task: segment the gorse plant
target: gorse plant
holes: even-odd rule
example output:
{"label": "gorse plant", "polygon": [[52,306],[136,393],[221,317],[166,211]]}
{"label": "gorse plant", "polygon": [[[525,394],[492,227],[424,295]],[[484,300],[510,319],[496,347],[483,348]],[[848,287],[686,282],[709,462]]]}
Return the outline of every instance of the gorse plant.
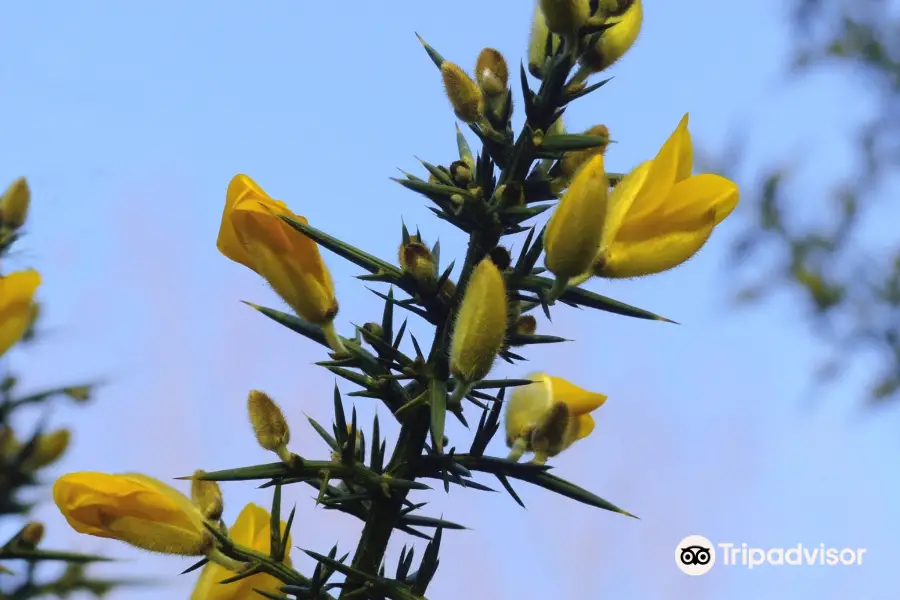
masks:
{"label": "gorse plant", "polygon": [[[250,304],[260,313],[331,351],[319,365],[358,388],[346,395],[380,400],[400,424],[398,438],[386,441],[377,417],[366,427],[336,385],[334,392],[334,422],[330,428],[309,420],[330,451],[324,457],[306,458],[290,452],[291,430],[278,404],[261,390],[248,393],[248,413],[257,442],[280,459],[272,463],[192,474],[190,498],[156,479],[136,474],[72,473],[57,479],[52,495],[74,530],[159,552],[202,557],[190,570],[203,568],[193,596],[196,600],[249,598],[253,589],[266,598],[423,598],[436,571],[443,533],[463,526],[419,513],[424,504],[410,500],[412,490],[428,490],[424,479],[478,491],[491,489],[475,479],[477,473],[490,475],[521,505],[513,481],[530,483],[582,503],[629,516],[627,512],[575,484],[554,476],[546,462],[593,432],[595,412],[607,398],[544,372],[517,379],[491,379],[497,358],[517,365],[527,345],[563,343],[563,338],[536,332],[535,310],[549,313],[559,303],[659,321],[669,320],[578,287],[592,277],[617,278],[647,275],[671,269],[693,256],[738,202],[736,184],[715,175],[692,175],[692,147],[685,117],[655,156],[624,175],[605,170],[609,131],[601,124],[582,134],[566,134],[562,119],[566,106],[602,87],[608,80],[589,83],[590,77],[613,64],[631,47],[641,27],[641,0],[542,0],[535,11],[527,66],[518,72],[525,123],[517,134],[512,129],[513,101],[508,63],[498,50],[487,48],[477,57],[474,78],[422,41],[441,78],[454,113],[479,142],[477,155],[457,128],[458,160],[447,166],[422,163],[427,176],[406,175],[397,182],[427,199],[435,216],[468,234],[467,254],[457,262],[449,261],[417,231],[403,230],[396,263],[378,258],[315,228],[245,175],[236,175],[229,185],[217,245],[223,255],[263,276],[294,314]],[[312,485],[322,507],[350,514],[365,522],[355,552],[302,550],[316,565],[303,574],[292,563],[290,535],[294,512],[283,519],[280,496],[285,485]],[[334,327],[340,306],[319,248],[325,248],[366,271],[358,279],[387,285],[374,291],[383,303],[380,319],[359,326],[346,338]],[[249,504],[233,524],[223,523],[220,481],[257,481],[274,492],[270,511]],[[404,547],[397,566],[386,565],[385,553],[394,530],[429,540],[418,560],[412,547]],[[444,436],[448,416],[474,431],[464,450]],[[407,332],[407,313],[433,327],[433,337],[427,345]],[[502,424],[509,453],[505,458],[485,454]],[[550,221],[542,229],[528,222],[552,208]],[[506,244],[515,235],[525,236],[515,257]],[[469,427],[475,409],[477,426]]]}
{"label": "gorse plant", "polygon": [[[44,421],[39,421],[38,426],[23,434],[22,413],[63,396],[79,403],[86,403],[92,395],[92,385],[74,385],[21,394],[18,379],[8,364],[9,353],[14,347],[27,345],[38,337],[39,304],[34,299],[42,279],[38,271],[30,269],[7,272],[5,268],[0,271],[0,404],[0,528],[16,532],[8,539],[0,542],[0,599],[21,600],[85,591],[100,595],[126,582],[90,578],[85,573],[85,565],[106,559],[100,557],[45,549],[41,546],[46,526],[28,518],[35,504],[29,496],[41,485],[44,471],[59,461],[69,447],[71,434],[68,429],[48,430]],[[30,188],[25,178],[19,178],[9,185],[0,199],[0,266],[4,267],[27,222],[31,199]],[[57,577],[47,577],[36,568],[43,563],[57,563],[60,567]]]}

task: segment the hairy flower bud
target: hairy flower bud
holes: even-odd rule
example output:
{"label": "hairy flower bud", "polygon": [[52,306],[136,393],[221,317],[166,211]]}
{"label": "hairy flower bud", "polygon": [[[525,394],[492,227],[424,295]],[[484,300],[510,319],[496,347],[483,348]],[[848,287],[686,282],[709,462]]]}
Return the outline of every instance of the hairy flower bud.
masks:
{"label": "hairy flower bud", "polygon": [[206,474],[204,470],[197,470],[194,474],[194,479],[191,480],[191,499],[194,505],[199,509],[206,519],[213,521],[218,521],[221,517],[224,509],[223,498],[218,482],[203,480],[196,477]]}
{"label": "hairy flower bud", "polygon": [[63,389],[63,391],[71,400],[78,402],[86,402],[90,399],[92,391],[92,386],[74,386]]}
{"label": "hairy flower bud", "polygon": [[539,4],[535,6],[530,33],[528,51],[528,70],[536,79],[543,79],[548,56],[555,53],[560,43],[560,38],[552,34],[548,28],[544,14]]}
{"label": "hairy flower bud", "polygon": [[34,549],[40,544],[44,537],[46,529],[43,523],[35,521],[31,521],[22,528],[16,536],[19,545],[30,549]]}
{"label": "hairy flower bud", "polygon": [[598,154],[581,167],[559,202],[546,228],[544,240],[546,254],[545,267],[557,276],[557,282],[566,282],[589,269],[593,263],[601,237],[609,185],[604,166],[603,154]]}
{"label": "hairy flower bud", "polygon": [[484,110],[484,98],[480,87],[457,65],[448,61],[444,61],[441,67],[441,72],[446,94],[457,117],[462,121],[468,123],[475,123],[482,118]]}
{"label": "hairy flower bud", "polygon": [[[579,168],[596,155],[605,153],[608,145],[604,145],[586,149],[567,152],[560,162],[560,170],[561,176],[566,182],[570,181]],[[608,141],[609,137],[609,129],[604,125],[596,125],[585,131],[583,135],[605,137]]]}
{"label": "hairy flower bud", "polygon": [[473,170],[466,162],[459,160],[451,163],[449,170],[454,182],[459,186],[465,188],[472,184],[473,180]]}
{"label": "hairy flower bud", "polygon": [[505,282],[500,271],[490,258],[485,258],[476,266],[468,283],[459,309],[451,342],[450,365],[451,373],[461,381],[471,383],[482,379],[490,372],[497,354],[502,346],[505,335],[508,307]]}
{"label": "hairy flower bud", "polygon": [[30,471],[34,471],[43,468],[52,464],[59,460],[70,444],[71,434],[69,430],[65,429],[61,429],[48,434],[40,435],[37,439],[32,454],[24,461],[23,468]]}
{"label": "hairy flower bud", "polygon": [[20,177],[13,182],[6,190],[0,200],[0,226],[14,230],[21,228],[26,222],[29,210],[31,198],[31,193],[27,181],[24,177]]}
{"label": "hairy flower bud", "polygon": [[606,0],[606,4],[615,5],[605,11],[602,8],[598,17],[601,23],[615,23],[612,27],[606,29],[597,41],[586,49],[580,58],[581,68],[587,73],[595,73],[605,70],[616,62],[632,47],[640,32],[643,20],[643,13],[642,0]]}
{"label": "hairy flower bud", "polygon": [[287,463],[290,459],[290,455],[286,447],[290,440],[290,430],[281,408],[263,391],[253,390],[248,394],[248,412],[257,442],[264,449],[275,453]]}
{"label": "hairy flower bud", "polygon": [[580,28],[586,24],[590,15],[590,4],[588,0],[540,0],[540,8],[543,13],[549,31],[561,36],[571,36],[577,33]]}
{"label": "hairy flower bud", "polygon": [[407,243],[400,245],[398,256],[399,261],[402,271],[409,274],[415,280],[427,286],[435,282],[436,278],[436,264],[434,258],[430,249],[416,237],[412,236]]}
{"label": "hairy flower bud", "polygon": [[504,96],[508,90],[508,82],[509,74],[507,62],[501,53],[493,48],[484,48],[477,57],[475,72],[476,80],[485,95],[489,98]]}
{"label": "hairy flower bud", "polygon": [[531,315],[521,315],[516,321],[514,327],[515,333],[522,335],[531,335],[535,334],[537,326],[536,318]]}

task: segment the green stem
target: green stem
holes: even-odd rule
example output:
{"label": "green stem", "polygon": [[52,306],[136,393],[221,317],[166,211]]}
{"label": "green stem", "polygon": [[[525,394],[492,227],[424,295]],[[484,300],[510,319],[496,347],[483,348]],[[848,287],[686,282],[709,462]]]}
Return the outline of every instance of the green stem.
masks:
{"label": "green stem", "polygon": [[[474,268],[499,242],[502,231],[487,219],[482,229],[471,232],[465,259],[454,296],[450,300],[446,316],[437,328],[429,359],[430,377],[446,380],[448,376],[448,346],[456,312]],[[365,573],[376,574],[381,566],[394,526],[399,518],[409,490],[393,489],[389,498],[373,498],[363,531],[352,562],[353,567]],[[498,184],[523,181],[535,159],[535,149],[532,139],[534,128],[543,129],[549,126],[556,107],[553,101],[560,93],[572,66],[571,62],[558,66],[543,83],[536,99],[540,123],[523,125],[512,151],[512,159],[501,172]],[[409,409],[415,413],[402,425],[400,435],[387,469],[393,476],[408,479],[415,477],[414,469],[424,450],[430,427],[430,408],[422,405]],[[349,579],[338,598],[344,599],[357,596],[362,583]]]}

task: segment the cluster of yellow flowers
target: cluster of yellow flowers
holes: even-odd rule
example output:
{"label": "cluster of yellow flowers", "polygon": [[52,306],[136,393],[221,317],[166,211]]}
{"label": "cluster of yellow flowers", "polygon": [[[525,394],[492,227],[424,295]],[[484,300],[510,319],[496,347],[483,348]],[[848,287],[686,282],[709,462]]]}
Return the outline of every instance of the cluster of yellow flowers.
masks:
{"label": "cluster of yellow flowers", "polygon": [[[603,142],[569,148],[558,160],[544,159],[552,197],[560,197],[542,236],[546,268],[556,279],[544,300],[548,306],[591,278],[627,278],[663,272],[684,263],[703,247],[715,227],[733,211],[739,199],[736,184],[714,174],[693,175],[693,149],[686,115],[654,156],[620,177],[611,177],[605,167],[609,129],[601,124],[588,129],[580,143],[599,139]],[[247,506],[230,529],[222,521],[222,496],[216,483],[193,478],[191,499],[152,477],[135,474],[113,475],[87,472],[64,475],[54,484],[53,499],[74,529],[90,535],[118,539],[151,551],[207,557],[208,561],[192,598],[242,598],[251,588],[276,593],[281,585],[275,571],[258,571],[233,586],[212,586],[213,582],[246,570],[260,551],[276,553],[270,513],[255,505]],[[410,404],[431,403],[433,451],[443,452],[443,413],[461,411],[461,402],[491,373],[495,362],[510,345],[509,332],[532,336],[536,323],[510,296],[510,254],[493,241],[454,283],[438,271],[438,259],[417,234],[409,237],[405,230],[399,253],[400,273],[415,280],[423,305],[436,297],[453,319],[445,367],[453,377],[417,396]],[[333,325],[339,309],[333,282],[306,220],[272,197],[247,175],[239,174],[228,185],[217,243],[221,254],[262,276],[299,318],[318,329],[336,361],[352,358],[350,339],[339,336]],[[527,70],[539,80],[549,76],[559,47],[578,61],[578,69],[565,86],[572,98],[585,91],[588,77],[609,67],[623,56],[636,40],[643,20],[642,0],[540,0],[534,15]],[[526,453],[533,453],[532,463],[542,465],[594,431],[593,414],[608,398],[541,371],[526,377],[532,383],[516,387],[505,404],[505,438],[512,466]],[[439,68],[454,114],[486,140],[500,142],[512,138],[497,125],[508,121],[509,69],[501,53],[488,47],[478,56],[473,79],[458,66],[441,58],[426,46]],[[448,205],[461,212],[472,197],[496,207],[508,202],[525,209],[522,188],[508,182],[497,187],[494,198],[481,198],[475,173],[483,167],[460,145],[461,158],[447,169],[431,169],[431,181],[416,180],[436,194],[450,189]],[[291,435],[280,409],[265,393],[253,391],[247,403],[257,441],[290,468],[303,461],[286,450]],[[567,137],[560,112],[545,131],[533,131],[532,146]],[[421,356],[403,367],[408,378],[435,379]],[[221,552],[222,538],[241,549],[244,564]],[[379,325],[369,324],[367,333],[372,336]],[[288,554],[282,549],[280,559],[288,565]],[[457,286],[462,293],[456,306]]]}

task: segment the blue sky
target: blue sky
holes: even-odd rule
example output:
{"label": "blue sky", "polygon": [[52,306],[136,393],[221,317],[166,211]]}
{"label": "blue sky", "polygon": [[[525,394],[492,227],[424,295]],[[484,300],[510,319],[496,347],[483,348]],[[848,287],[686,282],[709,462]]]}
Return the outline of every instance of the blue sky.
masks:
{"label": "blue sky", "polygon": [[[530,11],[522,1],[347,3],[144,2],[107,3],[85,0],[78,3],[29,2],[2,7],[6,33],[0,41],[1,113],[0,178],[29,177],[35,205],[29,233],[13,263],[43,270],[47,320],[44,342],[10,357],[30,388],[94,377],[112,380],[88,409],[61,405],[52,422],[76,429],[75,446],[59,470],[141,471],[162,478],[271,460],[254,443],[244,415],[246,391],[263,388],[282,404],[294,426],[294,451],[306,456],[325,455],[303,415],[328,420],[333,376],[309,363],[322,358],[320,349],[263,318],[238,301],[280,306],[262,280],[216,253],[215,242],[227,182],[235,173],[246,172],[318,227],[389,259],[397,249],[401,215],[430,241],[439,236],[446,256],[461,249],[462,235],[436,222],[416,196],[388,180],[399,168],[416,171],[415,157],[448,164],[454,157],[453,118],[434,68],[412,35],[416,30],[449,59],[470,68],[482,46],[497,46],[514,65],[525,50]],[[790,297],[779,298],[754,312],[734,313],[726,302],[730,284],[721,261],[742,217],[739,210],[695,259],[674,272],[644,280],[590,284],[596,290],[678,320],[680,327],[564,308],[539,330],[577,339],[570,347],[531,352],[531,365],[609,395],[595,433],[556,461],[558,472],[642,517],[636,522],[519,486],[527,512],[502,495],[434,492],[431,511],[474,528],[450,535],[430,598],[452,598],[464,588],[497,599],[538,598],[555,589],[561,597],[672,598],[889,598],[894,594],[900,488],[891,473],[898,449],[893,416],[860,417],[855,400],[864,372],[852,371],[810,411],[803,409],[809,374],[821,356]],[[648,1],[645,27],[635,49],[613,71],[615,81],[567,113],[572,130],[605,122],[618,142],[608,153],[608,169],[622,171],[652,156],[686,111],[697,144],[715,152],[737,120],[753,126],[750,165],[780,156],[809,158],[799,178],[812,214],[824,173],[839,175],[846,167],[850,151],[835,141],[871,108],[835,75],[823,75],[784,92],[781,65],[788,47],[782,3],[697,0],[690,5]],[[803,544],[869,548],[863,567],[718,569],[703,578],[686,578],[672,564],[675,544],[689,534],[763,547]],[[48,544],[115,555],[128,561],[105,571],[161,577],[166,598],[188,597],[194,576],[175,577],[188,561],[147,556],[122,545],[74,535],[49,504],[37,513],[49,526]],[[322,551],[337,541],[349,551],[360,526],[348,516],[317,513],[306,487],[285,493],[298,507],[295,544]],[[351,266],[326,253],[341,301],[340,330],[375,318],[380,311]],[[245,484],[225,487],[228,519],[250,500],[266,505],[270,497]],[[119,593],[112,600],[147,600],[164,595],[159,589]],[[368,418],[377,407],[363,399],[356,406]],[[518,377],[533,369],[503,367],[500,372]],[[397,536],[391,550],[395,561],[402,538]]]}

